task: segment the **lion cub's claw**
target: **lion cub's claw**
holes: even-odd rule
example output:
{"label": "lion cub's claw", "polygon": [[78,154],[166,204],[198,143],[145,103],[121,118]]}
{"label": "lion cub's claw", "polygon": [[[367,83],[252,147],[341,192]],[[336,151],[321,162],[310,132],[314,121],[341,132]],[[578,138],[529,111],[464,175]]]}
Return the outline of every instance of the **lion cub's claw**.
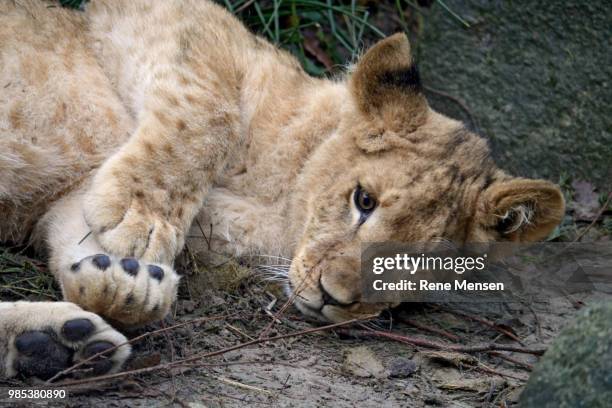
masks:
{"label": "lion cub's claw", "polygon": [[139,325],[162,319],[168,312],[175,299],[179,277],[171,267],[154,264],[148,264],[133,258],[115,258],[105,254],[97,254],[86,258],[70,266],[70,271],[62,276],[62,288],[66,299],[77,304],[87,310],[91,311],[122,325]]}

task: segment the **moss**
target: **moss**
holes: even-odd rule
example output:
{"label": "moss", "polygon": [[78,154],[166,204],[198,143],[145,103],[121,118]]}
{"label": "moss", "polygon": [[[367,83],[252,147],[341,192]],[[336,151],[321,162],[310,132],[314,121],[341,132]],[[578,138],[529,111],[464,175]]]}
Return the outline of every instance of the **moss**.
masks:
{"label": "moss", "polygon": [[521,397],[521,407],[529,408],[558,407],[612,407],[612,302],[593,306],[583,311],[571,325],[564,329],[551,346],[534,371]]}
{"label": "moss", "polygon": [[[612,55],[609,27],[612,10],[604,1],[584,2],[559,0],[523,3],[508,1],[497,2],[473,1],[453,3],[453,10],[469,22],[471,26],[467,29],[437,4],[432,7],[419,46],[419,58],[425,83],[464,100],[479,123],[480,132],[490,138],[497,160],[503,168],[520,175],[549,178],[557,182],[563,173],[593,181],[601,187],[609,186],[612,170],[609,162],[612,157],[612,117],[609,110],[612,99]],[[460,119],[467,119],[465,113],[447,99],[434,97],[433,106]]]}

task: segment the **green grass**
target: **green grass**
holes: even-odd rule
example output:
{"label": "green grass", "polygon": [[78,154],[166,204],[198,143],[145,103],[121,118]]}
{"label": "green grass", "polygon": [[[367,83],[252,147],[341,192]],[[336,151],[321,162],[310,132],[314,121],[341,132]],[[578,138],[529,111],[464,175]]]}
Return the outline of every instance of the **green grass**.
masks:
{"label": "green grass", "polygon": [[[335,66],[343,66],[348,61],[354,61],[363,49],[366,42],[371,42],[385,37],[385,33],[371,22],[371,13],[377,10],[384,14],[384,18],[393,20],[399,29],[408,30],[406,10],[410,11],[412,15],[422,15],[424,10],[413,0],[397,0],[382,2],[358,0],[215,0],[238,17],[253,31],[262,35],[272,42],[288,50],[298,58],[307,72],[319,76],[334,70]],[[443,0],[437,0],[438,5],[459,24],[469,29],[470,24],[449,8]],[[64,7],[78,8],[88,0],[59,0]]]}
{"label": "green grass", "polygon": [[221,2],[232,12],[236,14],[249,28],[264,35],[272,42],[287,49],[298,57],[305,69],[312,74],[321,75],[334,64],[343,64],[348,60],[354,60],[364,46],[364,37],[384,38],[385,34],[369,22],[370,12],[366,7],[360,6],[356,0],[349,1],[313,0],[288,0],[257,1],[241,0],[234,1],[226,0]]}

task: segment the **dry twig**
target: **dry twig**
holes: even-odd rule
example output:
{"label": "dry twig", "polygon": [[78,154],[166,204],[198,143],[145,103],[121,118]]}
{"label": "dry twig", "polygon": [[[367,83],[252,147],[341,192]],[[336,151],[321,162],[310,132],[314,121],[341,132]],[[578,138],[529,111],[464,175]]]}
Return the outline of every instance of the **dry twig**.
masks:
{"label": "dry twig", "polygon": [[113,347],[96,354],[69,367],[59,372],[46,381],[45,383],[49,384],[61,377],[67,375],[76,369],[98,358],[111,353],[123,346],[134,343],[152,335],[162,333],[192,324],[196,324],[211,321],[231,318],[231,317],[239,315],[241,313],[236,313],[228,315],[214,316],[195,319],[185,322],[166,327],[142,334],[129,340],[126,342],[116,345]]}
{"label": "dry twig", "polygon": [[532,349],[502,344],[490,343],[486,343],[473,345],[449,344],[432,341],[416,337],[396,334],[388,332],[372,330],[341,330],[340,332],[348,336],[357,338],[364,337],[377,337],[386,338],[403,343],[434,349],[465,353],[471,353],[497,351],[505,351],[538,355],[543,355],[546,350],[545,348]]}
{"label": "dry twig", "polygon": [[522,345],[524,345],[520,338],[510,331],[493,322],[483,318],[466,313],[461,311],[448,309],[440,309],[440,310],[466,318],[480,323],[493,329],[515,341]]}
{"label": "dry twig", "polygon": [[197,354],[193,356],[172,362],[139,369],[126,371],[113,374],[109,374],[78,380],[49,384],[47,386],[67,387],[99,382],[140,374],[163,370],[167,370],[189,364],[198,361],[202,359],[220,355],[250,346],[263,343],[277,341],[283,339],[303,336],[309,334],[325,331],[365,321],[375,317],[374,315],[359,319],[354,319],[343,322],[313,328],[271,337],[256,339],[233,346],[214,351]]}
{"label": "dry twig", "polygon": [[452,341],[460,341],[459,337],[442,329],[423,324],[414,320],[399,316],[395,318],[401,322],[402,322],[415,327],[422,330],[443,336]]}

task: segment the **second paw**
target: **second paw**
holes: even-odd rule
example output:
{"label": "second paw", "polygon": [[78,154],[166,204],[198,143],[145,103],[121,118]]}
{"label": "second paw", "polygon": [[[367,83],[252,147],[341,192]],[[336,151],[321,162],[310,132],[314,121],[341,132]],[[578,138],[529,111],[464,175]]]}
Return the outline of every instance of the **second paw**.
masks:
{"label": "second paw", "polygon": [[168,312],[176,297],[179,278],[175,271],[168,266],[146,263],[133,258],[115,258],[105,254],[97,254],[85,258],[71,265],[68,270],[63,273],[60,280],[65,299],[75,303],[85,309],[98,314],[120,325],[141,325],[163,318]]}

